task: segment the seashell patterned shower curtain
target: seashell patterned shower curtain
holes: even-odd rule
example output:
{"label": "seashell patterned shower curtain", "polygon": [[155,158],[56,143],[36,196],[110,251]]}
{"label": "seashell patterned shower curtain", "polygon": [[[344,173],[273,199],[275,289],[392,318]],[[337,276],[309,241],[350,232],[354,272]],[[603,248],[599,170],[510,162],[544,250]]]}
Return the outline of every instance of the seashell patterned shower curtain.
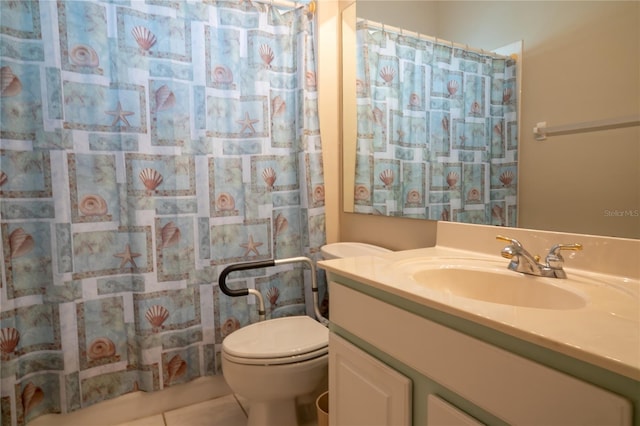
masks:
{"label": "seashell patterned shower curtain", "polygon": [[517,101],[516,62],[511,59],[502,59],[441,43],[436,43],[408,35],[397,34],[369,21],[360,21],[357,25],[356,93],[357,99],[357,146],[354,196],[355,212],[507,226],[517,226]]}
{"label": "seashell patterned shower curtain", "polygon": [[[253,298],[229,298],[220,292],[216,280],[222,268],[231,263],[305,255],[316,258],[325,239],[324,187],[317,103],[314,8],[301,2],[290,8],[252,1],[39,1],[0,1],[1,70],[2,74],[0,172],[2,284],[0,289],[1,425],[21,425],[43,414],[68,412],[133,391],[155,391],[202,376],[220,374],[219,346],[224,336],[258,319]],[[257,288],[265,295],[269,317],[306,314],[310,302],[302,283],[308,271],[290,264],[230,277],[232,286]]]}

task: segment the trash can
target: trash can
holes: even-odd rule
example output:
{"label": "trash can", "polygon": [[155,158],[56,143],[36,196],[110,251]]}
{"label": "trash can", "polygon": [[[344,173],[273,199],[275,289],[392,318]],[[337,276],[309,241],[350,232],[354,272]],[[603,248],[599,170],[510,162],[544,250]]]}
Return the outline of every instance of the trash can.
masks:
{"label": "trash can", "polygon": [[316,399],[316,403],[318,422],[318,426],[328,426],[329,422],[328,415],[329,417],[329,392],[327,391],[319,395],[320,396]]}

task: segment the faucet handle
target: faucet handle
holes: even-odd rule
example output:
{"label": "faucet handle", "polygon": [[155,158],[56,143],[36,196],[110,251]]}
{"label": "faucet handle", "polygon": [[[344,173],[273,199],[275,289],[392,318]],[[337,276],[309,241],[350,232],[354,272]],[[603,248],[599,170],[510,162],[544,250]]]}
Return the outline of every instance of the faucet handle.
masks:
{"label": "faucet handle", "polygon": [[556,269],[561,269],[563,264],[564,259],[560,253],[562,250],[575,251],[579,251],[583,249],[582,245],[578,243],[571,244],[557,244],[551,247],[547,256],[546,257],[546,262],[549,267]]}
{"label": "faucet handle", "polygon": [[497,235],[496,238],[498,240],[511,243],[519,248],[523,248],[522,244],[517,240],[513,238],[505,236],[499,235]]}

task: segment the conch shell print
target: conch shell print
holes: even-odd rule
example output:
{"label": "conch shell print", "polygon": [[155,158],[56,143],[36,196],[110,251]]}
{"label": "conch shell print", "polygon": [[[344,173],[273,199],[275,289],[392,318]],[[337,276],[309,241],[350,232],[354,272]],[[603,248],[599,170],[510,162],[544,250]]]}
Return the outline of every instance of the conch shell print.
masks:
{"label": "conch shell print", "polygon": [[81,213],[87,216],[102,216],[106,214],[108,210],[107,202],[100,196],[96,194],[89,194],[84,196],[83,196],[79,203],[79,209]]}
{"label": "conch shell print", "polygon": [[234,317],[230,317],[225,320],[221,327],[221,331],[222,337],[225,337],[235,331],[239,329],[241,326],[240,322]]}
{"label": "conch shell print", "polygon": [[103,358],[113,357],[116,353],[116,348],[114,342],[110,339],[105,337],[101,337],[96,339],[92,341],[87,352],[87,356],[92,360],[97,360]]}
{"label": "conch shell print", "polygon": [[150,168],[145,168],[139,173],[139,177],[146,189],[151,192],[155,190],[163,181],[163,177],[159,172],[154,169]]}
{"label": "conch shell print", "polygon": [[99,66],[99,57],[96,51],[90,46],[82,44],[73,46],[69,53],[69,58],[71,62],[75,65],[83,67],[96,68]]}
{"label": "conch shell print", "polygon": [[355,187],[354,194],[355,200],[360,201],[368,201],[370,197],[370,192],[368,188],[366,186],[362,185],[356,185]]}
{"label": "conch shell print", "polygon": [[407,194],[407,203],[419,203],[421,200],[420,192],[417,190],[410,190]]}
{"label": "conch shell print", "polygon": [[180,229],[176,226],[174,222],[171,221],[162,227],[161,234],[162,244],[162,248],[170,247],[176,244],[180,241],[181,235]]}
{"label": "conch shell print", "polygon": [[279,212],[275,219],[274,224],[274,236],[276,236],[280,235],[285,232],[288,228],[288,220],[280,213]]}
{"label": "conch shell print", "polygon": [[163,85],[157,90],[155,94],[156,106],[156,111],[162,111],[167,110],[173,107],[176,103],[176,99],[174,94],[167,85]]}
{"label": "conch shell print", "polygon": [[233,74],[232,70],[227,67],[222,65],[219,65],[214,68],[213,73],[213,79],[215,83],[222,84],[229,84],[233,82]]}
{"label": "conch shell print", "polygon": [[0,186],[4,185],[8,180],[8,175],[4,172],[0,171]]}
{"label": "conch shell print", "polygon": [[157,42],[157,38],[150,30],[145,27],[141,26],[136,26],[130,31],[135,40],[138,45],[142,50],[147,51]]}
{"label": "conch shell print", "polygon": [[12,69],[8,66],[4,66],[0,69],[1,87],[1,97],[12,97],[18,95],[22,89],[22,85],[20,79],[14,74]]}
{"label": "conch shell print", "polygon": [[231,211],[235,209],[235,201],[234,197],[230,194],[226,192],[221,192],[216,199],[216,208],[220,211]]}
{"label": "conch shell print", "polygon": [[7,327],[0,330],[0,351],[2,355],[3,359],[9,355],[14,353],[17,346],[18,346],[20,339],[20,334],[17,329],[11,327]]}
{"label": "conch shell print", "polygon": [[271,103],[272,111],[272,116],[275,117],[284,114],[284,113],[286,109],[286,102],[279,96],[277,96],[272,99]]}
{"label": "conch shell print", "polygon": [[32,236],[28,234],[21,228],[18,228],[9,234],[9,238],[10,254],[11,258],[16,258],[27,254],[35,247],[35,242]]}
{"label": "conch shell print", "polygon": [[167,382],[170,384],[174,379],[181,376],[185,374],[187,370],[187,363],[178,355],[173,356],[167,365],[168,378]]}
{"label": "conch shell print", "polygon": [[313,198],[315,202],[321,202],[325,200],[325,192],[324,185],[316,185],[313,192]]}
{"label": "conch shell print", "polygon": [[21,396],[23,408],[25,414],[40,403],[41,403],[44,397],[44,393],[41,388],[33,384],[33,382],[29,382],[25,387],[22,392]]}
{"label": "conch shell print", "polygon": [[170,314],[168,310],[164,307],[160,305],[153,305],[145,312],[145,317],[153,327],[153,330],[156,331],[162,327],[164,322],[167,320]]}

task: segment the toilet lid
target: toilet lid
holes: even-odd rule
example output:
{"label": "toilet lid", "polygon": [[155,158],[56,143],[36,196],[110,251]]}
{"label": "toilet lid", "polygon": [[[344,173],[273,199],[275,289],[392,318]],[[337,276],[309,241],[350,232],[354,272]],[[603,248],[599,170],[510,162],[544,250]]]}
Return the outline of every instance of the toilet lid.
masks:
{"label": "toilet lid", "polygon": [[292,362],[297,362],[326,353],[328,349],[328,328],[307,316],[293,316],[274,319],[255,323],[237,330],[225,338],[222,344],[224,353],[237,362],[242,359],[262,362],[268,360],[272,361],[284,358],[295,358]]}

